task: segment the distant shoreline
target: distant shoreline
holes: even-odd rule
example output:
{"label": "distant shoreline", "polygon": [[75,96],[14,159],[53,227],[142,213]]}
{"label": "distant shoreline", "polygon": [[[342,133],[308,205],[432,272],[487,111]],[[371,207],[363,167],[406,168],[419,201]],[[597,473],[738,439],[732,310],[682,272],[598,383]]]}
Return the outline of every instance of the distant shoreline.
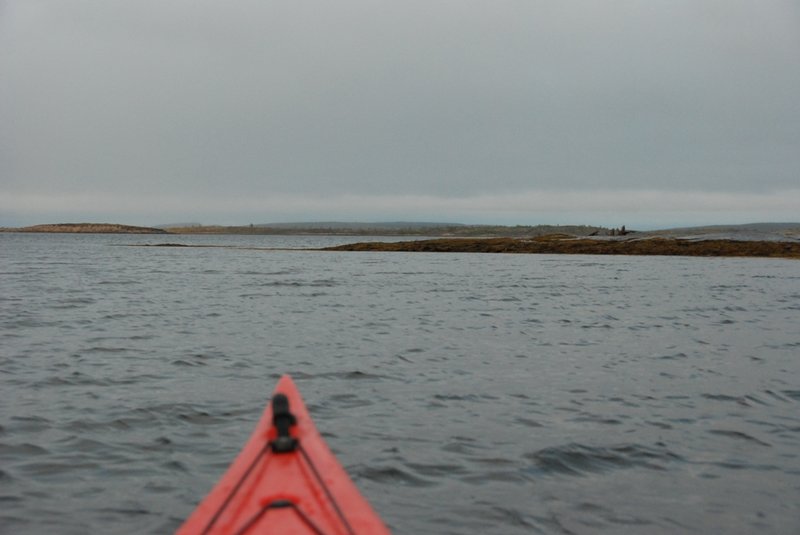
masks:
{"label": "distant shoreline", "polygon": [[[102,223],[60,223],[17,228],[1,228],[2,232],[47,233],[188,235],[291,235],[344,236],[415,236],[429,239],[389,242],[360,242],[313,250],[331,251],[440,252],[543,254],[655,255],[666,256],[800,258],[800,235],[795,224],[760,224],[719,227],[706,227],[640,232],[584,226],[548,226],[435,225],[430,227],[398,224],[390,227],[365,224],[360,228],[324,228],[304,226],[293,227],[288,224],[277,226],[199,226],[172,228],[147,227]],[[200,245],[170,243],[153,245],[191,247]]]}
{"label": "distant shoreline", "polygon": [[109,234],[168,234],[168,232],[162,229],[151,227],[145,227],[117,224],[95,223],[63,223],[59,224],[46,224],[15,228],[2,228],[0,231],[5,232],[36,233],[86,233]]}
{"label": "distant shoreline", "polygon": [[374,223],[350,222],[280,223],[252,225],[234,225],[230,226],[194,224],[150,226],[136,226],[112,223],[81,223],[42,224],[23,227],[0,227],[0,232],[55,233],[146,234],[192,235],[221,235],[340,236],[414,236],[436,238],[533,238],[552,235],[567,235],[574,238],[623,239],[634,237],[650,237],[712,239],[729,239],[739,241],[780,241],[793,242],[800,241],[800,223],[762,223],[674,228],[644,231],[609,228],[589,225],[508,225],[405,222],[378,222]]}
{"label": "distant shoreline", "polygon": [[478,237],[525,237],[557,233],[562,233],[580,236],[610,236],[618,231],[602,227],[579,225],[554,226],[550,225],[524,226],[405,223],[382,224],[356,223],[332,223],[311,224],[307,223],[289,224],[226,226],[203,225],[153,227],[141,227],[117,224],[97,223],[71,223],[47,224],[16,228],[0,228],[4,232],[51,233],[156,234],[185,235],[256,235],[369,236]]}

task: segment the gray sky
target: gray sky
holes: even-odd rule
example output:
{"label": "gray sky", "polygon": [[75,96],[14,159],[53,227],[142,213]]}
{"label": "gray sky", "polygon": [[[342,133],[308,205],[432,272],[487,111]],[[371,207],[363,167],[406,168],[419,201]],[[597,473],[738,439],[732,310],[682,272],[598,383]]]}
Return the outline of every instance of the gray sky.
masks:
{"label": "gray sky", "polygon": [[0,0],[0,226],[65,221],[102,221],[143,224],[191,221],[228,224],[310,220],[425,220],[516,224],[561,223],[640,226],[800,220],[800,3],[796,0],[642,0],[638,1],[496,0],[279,0],[73,0]]}

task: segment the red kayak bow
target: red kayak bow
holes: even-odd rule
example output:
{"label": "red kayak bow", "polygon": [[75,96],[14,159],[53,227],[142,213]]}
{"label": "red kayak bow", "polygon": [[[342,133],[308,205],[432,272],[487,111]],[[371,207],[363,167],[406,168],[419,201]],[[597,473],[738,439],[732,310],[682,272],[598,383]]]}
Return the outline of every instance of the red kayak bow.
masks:
{"label": "red kayak bow", "polygon": [[358,490],[319,434],[292,379],[286,374],[278,382],[271,402],[265,410],[255,430],[241,452],[217,484],[178,530],[178,535],[203,534],[224,534],[347,535],[389,535],[389,531]]}

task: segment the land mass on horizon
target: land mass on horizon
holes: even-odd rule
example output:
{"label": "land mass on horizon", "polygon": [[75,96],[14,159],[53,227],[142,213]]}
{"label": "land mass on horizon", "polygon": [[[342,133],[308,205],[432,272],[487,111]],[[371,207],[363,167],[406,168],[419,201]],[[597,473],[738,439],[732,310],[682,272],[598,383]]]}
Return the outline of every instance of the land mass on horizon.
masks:
{"label": "land mass on horizon", "polygon": [[[506,226],[427,223],[388,222],[384,223],[289,223],[253,226],[206,226],[169,228],[145,227],[115,224],[79,223],[52,224],[2,230],[33,233],[113,233],[179,235],[208,234],[223,236],[227,234],[286,235],[382,236],[409,236],[434,238],[405,241],[352,243],[323,249],[333,251],[471,252],[490,253],[569,254],[704,256],[800,258],[800,223],[758,223],[746,225],[721,225],[661,230],[642,232],[587,226]],[[192,246],[191,244],[161,243],[156,246]]]}
{"label": "land mass on horizon", "polygon": [[351,236],[404,236],[457,237],[532,237],[556,234],[564,234],[576,237],[592,237],[599,238],[625,235],[675,237],[723,237],[735,239],[785,239],[789,241],[800,239],[800,223],[758,223],[731,225],[715,225],[673,228],[645,231],[587,225],[505,225],[469,224],[446,222],[347,222],[324,221],[320,222],[295,222],[243,225],[219,225],[185,224],[150,226],[137,226],[109,223],[69,223],[47,224],[13,228],[0,228],[0,231],[11,232],[69,233],[193,234],[229,234],[278,235],[305,234]]}
{"label": "land mass on horizon", "polygon": [[48,233],[87,233],[110,234],[165,234],[168,232],[159,228],[106,223],[61,223],[57,224],[43,224],[25,227],[15,228],[2,228],[1,230],[7,232]]}
{"label": "land mass on horizon", "polygon": [[158,227],[147,227],[102,223],[68,223],[35,225],[26,227],[1,229],[8,232],[73,233],[116,233],[193,235],[198,234],[221,235],[308,235],[371,236],[425,236],[434,237],[463,236],[467,237],[490,236],[522,237],[558,233],[572,234],[577,236],[612,235],[616,230],[603,227],[582,225],[538,225],[534,226],[472,225],[456,223],[422,222],[300,222],[298,223],[278,223],[228,226],[192,224],[186,226],[176,225],[165,225]]}

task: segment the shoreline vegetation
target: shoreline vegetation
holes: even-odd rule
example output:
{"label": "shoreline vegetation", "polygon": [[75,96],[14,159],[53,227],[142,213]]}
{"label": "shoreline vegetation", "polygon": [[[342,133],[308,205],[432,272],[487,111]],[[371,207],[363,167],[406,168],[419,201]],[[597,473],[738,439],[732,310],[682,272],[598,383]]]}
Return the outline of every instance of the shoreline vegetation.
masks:
{"label": "shoreline vegetation", "polygon": [[[412,236],[433,238],[390,242],[363,242],[318,249],[324,251],[446,252],[541,254],[658,255],[671,256],[800,258],[800,224],[783,224],[775,223],[744,225],[700,227],[642,232],[591,226],[515,226],[467,225],[436,223],[336,223],[332,222],[235,226],[205,226],[201,225],[148,227],[101,223],[73,223],[49,224],[18,228],[1,228],[2,232],[53,233],[154,234],[165,235],[321,235],[344,236]],[[188,244],[170,243],[152,245],[193,247]]]}

